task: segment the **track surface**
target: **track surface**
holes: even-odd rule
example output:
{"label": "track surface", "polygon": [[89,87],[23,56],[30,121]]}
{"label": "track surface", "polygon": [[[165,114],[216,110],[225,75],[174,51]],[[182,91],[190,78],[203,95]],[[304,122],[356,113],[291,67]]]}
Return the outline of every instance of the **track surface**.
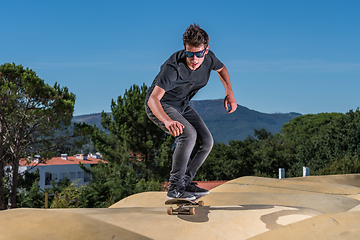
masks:
{"label": "track surface", "polygon": [[210,194],[200,199],[205,202],[205,206],[196,207],[196,215],[175,214],[167,216],[165,203],[166,192],[147,192],[130,196],[106,209],[21,209],[7,210],[0,213],[0,239],[174,239],[317,239],[360,239],[360,173],[350,175],[322,176],[312,176],[304,178],[280,179],[282,180],[256,177],[243,177],[228,182],[212,190]]}

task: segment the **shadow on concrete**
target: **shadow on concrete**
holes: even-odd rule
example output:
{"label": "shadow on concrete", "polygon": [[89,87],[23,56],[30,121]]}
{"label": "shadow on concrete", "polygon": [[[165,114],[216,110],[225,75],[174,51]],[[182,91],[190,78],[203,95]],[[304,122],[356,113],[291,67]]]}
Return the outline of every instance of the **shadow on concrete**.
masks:
{"label": "shadow on concrete", "polygon": [[277,222],[280,217],[284,217],[294,215],[305,215],[313,217],[324,213],[314,210],[305,208],[297,208],[297,207],[293,210],[283,210],[271,213],[261,216],[260,220],[266,224],[266,228],[270,230],[280,227],[284,227],[283,226]]}
{"label": "shadow on concrete", "polygon": [[226,206],[216,207],[206,206],[196,207],[195,212],[197,213],[194,215],[190,215],[187,213],[181,213],[177,214],[177,217],[185,221],[197,223],[206,222],[210,221],[208,216],[211,210],[212,211],[238,211],[257,210],[270,209],[275,207],[272,205],[246,205],[244,206]]}

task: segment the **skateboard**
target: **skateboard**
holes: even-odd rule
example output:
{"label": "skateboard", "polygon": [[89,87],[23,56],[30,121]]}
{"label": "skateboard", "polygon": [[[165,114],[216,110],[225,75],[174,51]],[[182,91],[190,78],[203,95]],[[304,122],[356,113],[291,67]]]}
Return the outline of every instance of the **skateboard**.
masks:
{"label": "skateboard", "polygon": [[167,213],[168,215],[172,215],[174,212],[181,213],[188,213],[191,215],[195,215],[195,207],[191,207],[194,206],[204,206],[204,202],[202,201],[195,202],[203,196],[201,194],[201,196],[197,196],[195,200],[178,199],[174,199],[168,200],[164,203],[167,205],[177,205],[177,208],[174,208],[171,206],[167,208]]}

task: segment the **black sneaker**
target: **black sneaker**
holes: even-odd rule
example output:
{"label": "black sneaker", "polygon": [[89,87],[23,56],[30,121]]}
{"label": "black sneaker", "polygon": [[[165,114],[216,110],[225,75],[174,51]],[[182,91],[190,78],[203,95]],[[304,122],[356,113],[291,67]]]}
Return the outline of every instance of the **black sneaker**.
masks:
{"label": "black sneaker", "polygon": [[208,190],[198,187],[196,182],[191,182],[187,187],[186,185],[185,191],[188,193],[195,195],[206,195],[210,193]]}
{"label": "black sneaker", "polygon": [[173,189],[168,191],[167,195],[167,199],[184,199],[189,200],[191,201],[196,199],[196,197],[192,194],[188,193],[184,191],[185,192],[180,191],[175,188]]}

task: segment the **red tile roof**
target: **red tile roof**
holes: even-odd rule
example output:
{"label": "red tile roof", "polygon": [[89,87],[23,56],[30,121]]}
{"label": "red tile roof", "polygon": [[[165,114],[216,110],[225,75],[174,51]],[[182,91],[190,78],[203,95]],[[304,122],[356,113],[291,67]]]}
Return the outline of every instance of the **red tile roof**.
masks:
{"label": "red tile roof", "polygon": [[20,160],[19,165],[22,166],[36,166],[34,165],[41,166],[60,165],[79,164],[79,162],[83,164],[98,164],[99,161],[105,162],[107,162],[102,160],[89,157],[87,157],[87,160],[80,159],[75,156],[70,156],[66,157],[68,158],[67,160],[63,159],[60,157],[53,157],[53,158],[48,160],[44,163],[37,163],[33,161],[29,162],[25,161],[24,159]]}
{"label": "red tile roof", "polygon": [[[196,181],[198,187],[203,188],[205,189],[210,190],[223,184],[227,182],[229,180],[218,180],[216,181]],[[163,186],[162,189],[166,192],[169,185],[169,184],[167,181]]]}
{"label": "red tile roof", "polygon": [[197,181],[198,185],[197,186],[201,188],[203,188],[209,190],[210,190],[219,186],[227,182],[227,180],[223,180],[221,181]]}

